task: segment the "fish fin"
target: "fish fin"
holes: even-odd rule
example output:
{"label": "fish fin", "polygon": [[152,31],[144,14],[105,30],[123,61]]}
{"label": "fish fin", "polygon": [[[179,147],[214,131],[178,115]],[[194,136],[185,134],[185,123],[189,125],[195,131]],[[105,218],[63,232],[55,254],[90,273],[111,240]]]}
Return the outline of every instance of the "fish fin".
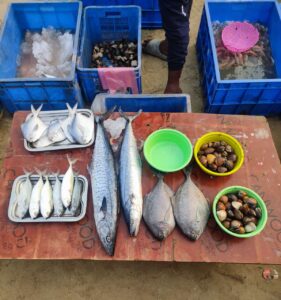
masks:
{"label": "fish fin", "polygon": [[126,115],[122,110],[120,107],[119,110],[118,110],[121,116],[127,120],[128,122],[132,122],[133,121],[142,113],[142,109],[139,110],[135,115],[131,116]]}
{"label": "fish fin", "polygon": [[74,165],[78,160],[79,159],[71,159],[69,155],[67,153],[67,159],[69,163],[70,166]]}
{"label": "fish fin", "polygon": [[95,119],[96,123],[98,123],[102,122],[107,119],[113,114],[116,109],[117,106],[113,106],[110,110],[103,114],[97,115],[95,115]]}
{"label": "fish fin", "polygon": [[107,206],[106,197],[103,197],[102,205],[100,209],[100,211],[102,211],[104,215],[104,219],[105,218],[107,211]]}
{"label": "fish fin", "polygon": [[72,109],[69,104],[70,103],[66,103],[67,108],[69,113],[71,113]]}
{"label": "fish fin", "polygon": [[36,111],[33,105],[31,103],[31,110],[33,115],[35,116],[36,115]]}

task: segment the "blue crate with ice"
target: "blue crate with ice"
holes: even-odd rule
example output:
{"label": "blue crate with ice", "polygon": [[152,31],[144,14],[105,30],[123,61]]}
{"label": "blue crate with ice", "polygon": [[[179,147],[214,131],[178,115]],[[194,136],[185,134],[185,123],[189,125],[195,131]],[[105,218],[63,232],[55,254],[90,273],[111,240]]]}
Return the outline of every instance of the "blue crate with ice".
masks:
{"label": "blue crate with ice", "polygon": [[11,3],[8,8],[3,24],[0,40],[0,98],[5,108],[12,113],[18,110],[28,110],[31,104],[35,104],[44,103],[44,110],[50,110],[64,108],[66,102],[73,104],[78,101],[80,107],[83,106],[81,95],[75,70],[79,38],[81,16],[82,14],[82,4],[76,0],[72,2],[49,2]]}

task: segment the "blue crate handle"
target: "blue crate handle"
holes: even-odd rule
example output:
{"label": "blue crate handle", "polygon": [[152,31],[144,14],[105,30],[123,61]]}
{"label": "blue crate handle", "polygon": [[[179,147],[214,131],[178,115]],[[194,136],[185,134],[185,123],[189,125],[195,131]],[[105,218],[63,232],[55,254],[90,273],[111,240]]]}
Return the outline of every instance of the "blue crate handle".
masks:
{"label": "blue crate handle", "polygon": [[105,12],[105,16],[111,18],[120,17],[121,16],[121,12],[119,11],[114,12],[110,11],[112,12]]}

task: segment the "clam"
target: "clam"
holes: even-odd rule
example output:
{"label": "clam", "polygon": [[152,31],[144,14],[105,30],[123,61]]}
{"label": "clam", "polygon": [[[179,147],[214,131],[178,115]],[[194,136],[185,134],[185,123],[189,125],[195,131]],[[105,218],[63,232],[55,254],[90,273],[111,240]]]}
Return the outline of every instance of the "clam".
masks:
{"label": "clam", "polygon": [[234,212],[234,217],[238,220],[242,220],[244,216],[242,212],[240,210],[236,209],[234,209],[233,214]]}
{"label": "clam", "polygon": [[255,207],[256,216],[259,220],[260,219],[262,215],[262,211],[261,208],[257,207],[256,209]]}
{"label": "clam", "polygon": [[248,233],[252,232],[256,230],[256,225],[252,222],[248,223],[245,227],[245,231]]}
{"label": "clam", "polygon": [[218,212],[217,210],[217,215],[220,221],[222,222],[227,218],[227,214],[225,210],[219,210]]}
{"label": "clam", "polygon": [[216,159],[216,156],[212,154],[207,154],[207,160],[208,164],[213,164]]}
{"label": "clam", "polygon": [[224,196],[221,196],[219,200],[223,203],[226,204],[228,201],[228,197],[226,195],[222,195]]}
{"label": "clam", "polygon": [[230,228],[234,230],[240,228],[238,227],[242,226],[242,223],[241,222],[237,220],[233,220],[232,222],[231,220]]}
{"label": "clam", "polygon": [[239,210],[242,205],[241,203],[237,201],[234,201],[231,203],[234,209],[235,208],[237,210]]}
{"label": "clam", "polygon": [[220,173],[225,173],[229,170],[225,167],[220,166],[220,167],[217,168],[217,171]]}
{"label": "clam", "polygon": [[217,210],[226,210],[226,209],[225,205],[221,202],[219,201],[217,204]]}

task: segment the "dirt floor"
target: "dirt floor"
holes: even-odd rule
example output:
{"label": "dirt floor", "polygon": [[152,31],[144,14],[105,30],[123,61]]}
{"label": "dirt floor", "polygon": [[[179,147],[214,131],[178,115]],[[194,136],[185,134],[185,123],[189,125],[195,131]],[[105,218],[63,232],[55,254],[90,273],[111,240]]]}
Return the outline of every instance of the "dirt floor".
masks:
{"label": "dirt floor", "polygon": [[[263,300],[274,299],[281,299],[281,287],[280,280],[265,281],[262,277],[262,270],[268,266],[261,265],[244,265],[193,263],[113,262],[72,261],[23,261],[9,260],[0,262],[0,299],[100,299],[133,299],[225,299],[232,300],[249,299]],[[191,15],[191,36],[188,59],[182,77],[182,90],[191,96],[193,112],[202,112],[203,104],[202,93],[199,82],[198,68],[195,53],[195,43],[203,2],[199,0],[194,2]],[[167,70],[166,63],[151,57],[143,56],[143,93],[162,93],[165,85]],[[3,159],[5,148],[9,141],[9,131],[11,123],[11,117],[5,114],[0,121],[0,166]],[[270,118],[269,120],[276,147],[281,158],[281,118]],[[143,32],[143,38],[154,37],[164,37],[161,30]],[[1,0],[0,5],[0,18],[4,16],[7,0]],[[275,268],[281,276],[281,266],[269,266]],[[249,248],[244,251],[251,251]]]}

